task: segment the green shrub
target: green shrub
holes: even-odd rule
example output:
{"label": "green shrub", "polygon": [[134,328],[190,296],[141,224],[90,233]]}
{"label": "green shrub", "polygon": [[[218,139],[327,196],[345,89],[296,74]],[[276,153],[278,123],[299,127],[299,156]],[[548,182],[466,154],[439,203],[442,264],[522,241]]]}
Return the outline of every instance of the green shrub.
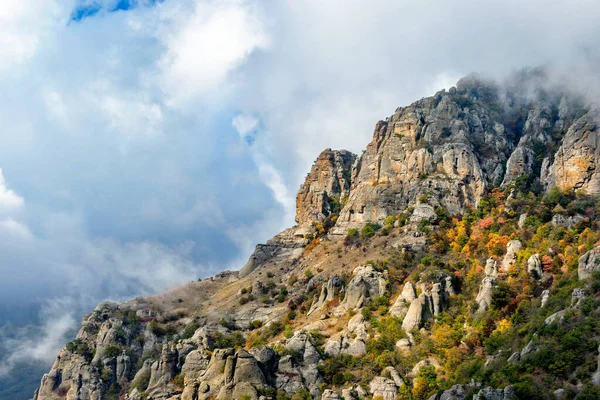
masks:
{"label": "green shrub", "polygon": [[103,355],[106,358],[112,358],[117,357],[122,353],[122,349],[120,346],[110,345],[111,346],[107,346],[104,350]]}
{"label": "green shrub", "polygon": [[366,238],[371,237],[375,235],[376,231],[380,229],[380,225],[379,225],[375,223],[368,223],[363,226],[363,227],[361,231],[361,235]]}

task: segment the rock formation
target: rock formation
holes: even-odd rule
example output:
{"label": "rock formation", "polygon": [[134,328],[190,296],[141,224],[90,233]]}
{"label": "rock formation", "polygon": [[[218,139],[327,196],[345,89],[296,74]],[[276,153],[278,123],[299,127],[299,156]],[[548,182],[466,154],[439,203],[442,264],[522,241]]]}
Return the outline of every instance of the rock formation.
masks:
{"label": "rock formation", "polygon": [[383,276],[383,274],[375,270],[372,265],[358,266],[353,272],[354,276],[352,280],[349,283],[345,291],[345,295],[340,307],[346,310],[357,309],[361,307],[367,302],[369,298],[373,298],[385,294],[387,283]]}
{"label": "rock formation", "polygon": [[510,240],[507,245],[507,250],[502,262],[502,267],[504,272],[508,271],[509,267],[514,264],[517,258],[517,254],[520,250],[522,246],[521,242],[518,240]]}
{"label": "rock formation", "polygon": [[335,151],[327,148],[318,157],[298,192],[296,199],[296,222],[302,227],[325,219],[341,209],[342,202],[349,196],[351,184],[351,171],[357,156],[345,150]]}
{"label": "rock formation", "polygon": [[541,260],[539,256],[539,254],[534,254],[528,259],[527,264],[527,270],[530,275],[535,279],[539,279],[541,278],[543,273]]}
{"label": "rock formation", "polygon": [[478,313],[482,313],[486,311],[491,305],[492,295],[494,288],[498,286],[497,275],[498,277],[497,265],[494,259],[488,259],[486,263],[485,272],[484,270],[485,276],[482,281],[478,294],[475,300],[478,304]]}
{"label": "rock formation", "polygon": [[[415,328],[420,329],[427,320],[437,315],[442,312],[446,304],[449,295],[453,294],[452,282],[445,277],[439,282],[431,283],[431,288],[425,283],[420,285],[422,291],[420,295],[412,300],[402,323],[402,327],[406,332],[410,332]],[[407,297],[413,297],[410,293]]]}
{"label": "rock formation", "polygon": [[600,271],[600,247],[597,247],[587,252],[579,258],[578,265],[578,276],[580,280],[586,279],[590,278],[593,271]]}

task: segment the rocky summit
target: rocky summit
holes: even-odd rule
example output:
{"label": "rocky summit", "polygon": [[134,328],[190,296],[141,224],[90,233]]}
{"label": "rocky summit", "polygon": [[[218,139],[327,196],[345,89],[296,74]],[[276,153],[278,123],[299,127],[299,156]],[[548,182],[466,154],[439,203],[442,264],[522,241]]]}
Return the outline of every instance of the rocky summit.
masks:
{"label": "rocky summit", "polygon": [[457,400],[470,399],[600,399],[600,307],[600,113],[595,105],[563,86],[550,83],[543,70],[525,70],[498,84],[475,75],[461,79],[456,86],[397,109],[390,117],[376,123],[373,138],[360,156],[344,150],[323,150],[296,195],[296,224],[259,246],[238,273],[229,271],[155,295],[118,304],[102,303],[83,319],[78,335],[61,349],[50,371],[44,375],[33,399],[174,399],[189,400],[212,399],[379,399]]}

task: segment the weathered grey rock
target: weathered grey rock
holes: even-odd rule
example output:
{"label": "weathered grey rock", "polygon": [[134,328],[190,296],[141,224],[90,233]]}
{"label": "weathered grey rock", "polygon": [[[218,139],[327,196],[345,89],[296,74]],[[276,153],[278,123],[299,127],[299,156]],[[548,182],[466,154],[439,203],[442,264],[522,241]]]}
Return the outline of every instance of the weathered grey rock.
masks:
{"label": "weathered grey rock", "polygon": [[439,394],[437,393],[431,396],[428,400],[464,400],[467,394],[474,390],[482,385],[479,383],[472,383],[467,385],[455,385]]}
{"label": "weathered grey rock", "polygon": [[266,244],[258,244],[247,262],[241,270],[237,274],[239,278],[243,278],[251,273],[255,270],[263,266],[270,264],[278,264],[284,262],[288,262],[297,259],[302,253],[308,241],[304,238],[305,232],[302,228],[298,227],[284,230],[272,238],[268,240]]}
{"label": "weathered grey rock", "polygon": [[284,390],[287,394],[292,395],[305,387],[302,381],[302,375],[298,367],[294,363],[292,358],[290,355],[286,355],[279,360],[278,372],[276,374],[276,388],[279,389]]}
{"label": "weathered grey rock", "polygon": [[431,298],[426,293],[422,293],[418,298],[413,300],[411,303],[407,313],[402,323],[402,328],[407,332],[412,331],[415,327],[418,328],[422,327],[424,322],[430,318],[431,318],[432,314],[431,309],[432,311]]}
{"label": "weathered grey rock", "polygon": [[197,379],[200,375],[206,371],[210,362],[210,356],[203,351],[199,350],[194,350],[187,355],[184,363],[182,367],[182,371],[187,379]]}
{"label": "weathered grey rock", "polygon": [[392,306],[389,310],[389,313],[393,316],[400,318],[402,318],[406,315],[409,306],[412,301],[416,299],[416,292],[414,287],[411,282],[406,282],[401,293],[397,298]]}
{"label": "weathered grey rock", "polygon": [[582,288],[575,288],[573,291],[571,301],[571,307],[577,307],[581,301],[581,300],[585,298],[585,290]]}
{"label": "weathered grey rock", "polygon": [[600,385],[600,347],[598,348],[599,354],[597,358],[597,366],[596,370],[593,375],[592,374],[591,380],[594,385]]}
{"label": "weathered grey rock", "polygon": [[561,322],[566,314],[566,310],[561,310],[557,312],[552,314],[546,318],[544,323],[547,325],[551,324],[555,322]]}
{"label": "weathered grey rock", "polygon": [[318,298],[315,298],[307,315],[309,315],[316,311],[320,309],[328,302],[334,299],[335,293],[336,288],[341,287],[342,283],[337,275],[332,275],[328,280],[321,288],[321,292]]}
{"label": "weathered grey rock", "polygon": [[[241,381],[243,382],[236,383],[232,392],[231,397],[222,397],[223,400],[235,399],[239,399],[258,400],[258,393],[255,387],[249,382]],[[220,395],[217,399],[221,399]]]}
{"label": "weathered grey rock", "polygon": [[512,386],[508,386],[503,389],[495,389],[488,387],[481,389],[478,393],[473,396],[473,400],[517,400]]}
{"label": "weathered grey rock", "polygon": [[560,214],[554,214],[551,221],[552,225],[565,227],[566,229],[570,229],[574,227],[578,223],[584,220],[586,218],[582,215],[578,214],[571,216]]}
{"label": "weathered grey rock", "polygon": [[494,259],[490,258],[486,260],[486,264],[484,269],[484,273],[486,277],[488,277],[497,278],[498,274],[497,266],[497,262]]}
{"label": "weathered grey rock", "polygon": [[528,215],[526,213],[519,215],[518,226],[518,227],[522,229],[524,226],[525,221]]}
{"label": "weathered grey rock", "polygon": [[554,391],[553,393],[555,400],[565,400],[566,398],[566,390],[561,388]]}
{"label": "weathered grey rock", "polygon": [[366,266],[360,266],[354,269],[354,277],[349,283],[345,291],[345,295],[340,307],[347,310],[361,308],[368,300],[368,298],[373,298],[384,294],[386,290],[386,281],[383,276],[383,274],[375,270],[370,264]]}
{"label": "weathered grey rock", "polygon": [[519,240],[510,240],[507,245],[507,251],[503,259],[502,263],[502,267],[505,272],[507,272],[509,267],[514,264],[517,258],[517,254],[521,249],[522,245]]}
{"label": "weathered grey rock", "polygon": [[541,302],[541,306],[542,308],[546,306],[549,300],[550,295],[550,291],[547,289],[542,292]]}
{"label": "weathered grey rock", "polygon": [[419,372],[422,367],[428,367],[432,366],[437,369],[441,367],[438,361],[434,358],[430,358],[428,359],[420,360],[420,361],[416,363],[408,374],[409,377],[414,378],[417,376]]}
{"label": "weathered grey rock", "polygon": [[349,196],[351,184],[351,171],[357,156],[349,151],[325,149],[318,157],[298,192],[296,199],[296,221],[300,226],[322,221],[333,213],[335,207],[340,205],[341,200]]}
{"label": "weathered grey rock", "polygon": [[381,396],[385,400],[397,400],[397,392],[398,388],[394,382],[395,381],[382,377],[376,377],[369,383],[369,392],[374,396],[372,397]]}
{"label": "weathered grey rock", "polygon": [[419,202],[416,205],[410,218],[410,222],[418,224],[423,220],[430,222],[434,222],[437,218],[434,207],[429,204]]}
{"label": "weathered grey rock", "polygon": [[537,351],[537,347],[532,339],[531,341],[529,341],[527,345],[521,350],[520,354],[520,358],[522,358],[536,351]]}
{"label": "weathered grey rock", "polygon": [[116,364],[116,377],[118,381],[127,380],[130,372],[131,372],[131,361],[129,356],[124,353],[117,357]]}
{"label": "weathered grey rock", "polygon": [[397,349],[403,352],[409,352],[412,346],[410,340],[406,338],[404,338],[398,340],[395,345]]}
{"label": "weathered grey rock", "polygon": [[542,182],[548,190],[554,186],[562,188],[583,189],[586,193],[594,195],[600,194],[600,171],[597,167],[600,163],[600,148],[597,144],[599,114],[597,110],[589,112],[578,119],[569,127],[560,147],[553,158],[553,162],[542,177]]}
{"label": "weathered grey rock", "polygon": [[266,380],[256,360],[251,354],[244,350],[239,350],[236,354],[235,369],[233,376],[233,381],[235,385],[237,385],[242,382],[248,383],[254,386],[259,387],[265,384]]}
{"label": "weathered grey rock", "polygon": [[148,388],[149,391],[153,390],[159,387],[168,385],[177,372],[178,355],[174,346],[164,345],[162,349],[160,360],[154,362],[150,369],[150,380]]}
{"label": "weathered grey rock", "polygon": [[578,275],[580,280],[586,279],[590,278],[593,271],[600,271],[600,247],[597,247],[587,252],[579,258],[578,267]]}
{"label": "weathered grey rock", "polygon": [[341,394],[343,399],[346,400],[358,400],[359,396],[357,392],[357,391],[352,388],[344,388],[346,389],[342,389]]}
{"label": "weathered grey rock", "polygon": [[421,285],[422,292],[419,297],[412,300],[401,325],[406,332],[409,332],[415,328],[421,328],[427,320],[439,314],[443,310],[446,305],[447,299],[450,294],[454,294],[452,287],[451,279],[446,279],[449,277],[443,277],[440,282],[434,282],[429,290],[426,284]]}
{"label": "weathered grey rock", "polygon": [[543,273],[541,261],[539,254],[534,254],[528,259],[527,266],[527,270],[530,275],[535,279],[539,279],[541,278]]}
{"label": "weathered grey rock", "polygon": [[478,304],[478,313],[483,313],[489,308],[491,304],[492,296],[493,291],[498,285],[497,279],[492,277],[485,277],[482,281],[478,294],[475,300]]}
{"label": "weathered grey rock", "polygon": [[321,397],[321,400],[341,400],[342,398],[338,393],[333,390],[329,389],[325,389]]}
{"label": "weathered grey rock", "polygon": [[385,368],[383,371],[385,373],[389,373],[391,378],[394,382],[397,387],[401,387],[405,385],[404,381],[400,376],[396,369],[390,366]]}

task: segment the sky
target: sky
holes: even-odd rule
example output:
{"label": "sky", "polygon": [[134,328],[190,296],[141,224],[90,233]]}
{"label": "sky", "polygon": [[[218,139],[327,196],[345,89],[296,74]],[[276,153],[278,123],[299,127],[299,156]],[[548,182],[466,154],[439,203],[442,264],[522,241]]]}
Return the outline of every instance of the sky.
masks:
{"label": "sky", "polygon": [[360,154],[370,139],[376,122],[394,113],[395,108],[454,85],[460,77],[472,72],[500,78],[519,68],[545,65],[572,76],[574,84],[589,88],[600,49],[600,4],[595,0],[412,1],[396,0],[330,0],[4,0],[0,9],[0,283],[0,341],[1,375],[22,359],[49,363],[83,315],[102,299],[120,300],[152,293],[224,270],[241,268],[255,245],[294,223],[295,193],[318,153],[325,148],[344,148]]}

